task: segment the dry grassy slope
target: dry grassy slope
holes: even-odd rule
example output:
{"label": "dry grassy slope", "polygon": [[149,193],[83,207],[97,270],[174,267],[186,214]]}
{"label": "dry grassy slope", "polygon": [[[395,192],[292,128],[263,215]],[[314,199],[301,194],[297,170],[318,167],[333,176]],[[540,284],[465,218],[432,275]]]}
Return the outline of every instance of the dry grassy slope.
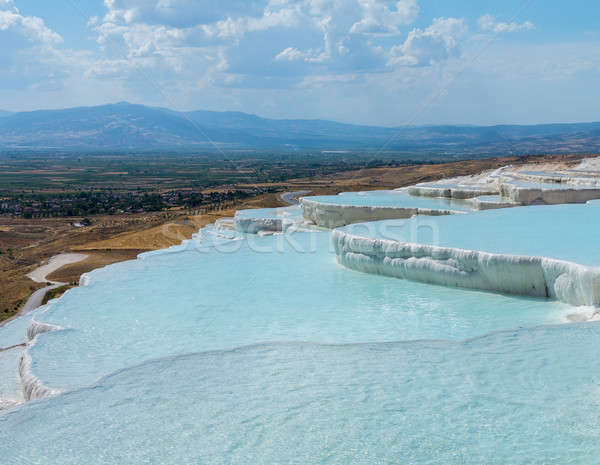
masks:
{"label": "dry grassy slope", "polygon": [[9,258],[7,253],[3,253],[0,257],[0,321],[16,313],[19,309],[26,301],[33,291],[44,285],[36,283],[25,276],[31,269],[24,265],[17,263]]}
{"label": "dry grassy slope", "polygon": [[[29,220],[0,217],[0,287],[0,321],[15,314],[34,289],[41,287],[28,278],[27,274],[41,263],[56,254],[69,251],[75,246],[117,234],[126,230],[132,230],[149,227],[163,223],[169,219],[169,215],[146,215],[103,217],[94,217],[94,225],[88,228],[75,228],[71,225],[72,219],[41,219]],[[76,281],[79,277],[75,277],[67,281]],[[118,261],[121,257],[117,257],[114,261]]]}
{"label": "dry grassy slope", "polygon": [[106,240],[91,242],[71,248],[76,251],[103,250],[154,250],[168,247],[179,243],[193,234],[198,231],[199,227],[190,216],[190,220],[184,220],[180,223],[171,222],[140,231],[129,232],[121,234]]}
{"label": "dry grassy slope", "polygon": [[143,252],[143,250],[128,249],[128,250],[94,251],[86,251],[88,258],[78,263],[67,265],[47,276],[48,279],[55,281],[73,283],[78,283],[79,279],[81,275],[94,269],[99,268],[118,262],[135,259],[139,253]]}

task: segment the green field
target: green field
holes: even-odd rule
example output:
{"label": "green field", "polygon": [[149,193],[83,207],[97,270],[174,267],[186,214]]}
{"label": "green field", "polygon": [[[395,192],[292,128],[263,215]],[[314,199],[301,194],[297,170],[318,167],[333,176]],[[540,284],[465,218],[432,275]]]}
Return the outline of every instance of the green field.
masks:
{"label": "green field", "polygon": [[144,211],[158,211],[175,207],[194,208],[219,204],[251,196],[275,191],[279,185],[287,180],[301,178],[312,179],[343,171],[380,166],[396,166],[415,162],[404,157],[387,155],[383,158],[353,153],[277,154],[237,153],[232,155],[204,154],[29,154],[0,154],[0,214],[29,217],[56,217]]}

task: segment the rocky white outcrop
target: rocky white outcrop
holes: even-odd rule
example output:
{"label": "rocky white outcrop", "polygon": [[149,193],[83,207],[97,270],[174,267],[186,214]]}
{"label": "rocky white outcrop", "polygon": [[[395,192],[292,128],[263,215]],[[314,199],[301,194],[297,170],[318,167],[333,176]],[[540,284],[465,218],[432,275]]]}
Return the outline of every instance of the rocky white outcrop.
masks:
{"label": "rocky white outcrop", "polygon": [[61,391],[45,386],[40,379],[35,376],[32,369],[32,361],[28,349],[34,345],[39,335],[48,332],[64,329],[59,326],[50,324],[42,323],[32,319],[27,329],[27,346],[19,360],[19,374],[22,388],[23,396],[26,401],[58,395]]}
{"label": "rocky white outcrop", "polygon": [[234,229],[238,232],[252,234],[257,234],[260,232],[271,232],[269,233],[283,232],[284,228],[284,220],[280,218],[258,218],[236,217],[234,220]]}
{"label": "rocky white outcrop", "polygon": [[497,196],[492,196],[495,198],[485,197],[478,197],[471,199],[471,204],[472,202],[474,210],[485,210],[506,208],[510,208],[520,206],[520,204]]}
{"label": "rocky white outcrop", "polygon": [[509,183],[502,183],[500,186],[500,195],[505,198],[523,205],[529,205],[539,203],[549,205],[571,203],[584,203],[588,201],[600,198],[600,188],[586,187],[577,187],[567,188],[561,187],[558,183],[556,188],[548,187],[538,187],[534,186],[528,187],[524,187]]}
{"label": "rocky white outcrop", "polygon": [[498,254],[444,247],[439,247],[356,236],[336,229],[332,234],[332,239],[339,264],[360,271],[440,285],[506,293],[526,296],[552,298],[576,306],[596,306],[600,304],[600,268],[590,267],[550,258],[532,257]]}
{"label": "rocky white outcrop", "polygon": [[34,375],[31,366],[32,362],[31,357],[27,351],[25,351],[19,361],[19,374],[23,391],[23,398],[27,401],[53,396],[59,394],[60,390],[53,389],[45,386],[41,381],[41,380]]}
{"label": "rocky white outcrop", "polygon": [[63,329],[59,326],[55,325],[38,322],[33,318],[27,328],[27,333],[26,333],[28,341],[33,341],[38,335],[43,333],[55,331]]}
{"label": "rocky white outcrop", "polygon": [[390,219],[401,219],[410,218],[416,215],[425,215],[434,216],[454,214],[458,214],[463,212],[451,210],[441,210],[399,207],[358,206],[352,205],[333,204],[318,202],[303,197],[300,202],[304,219],[321,227],[332,229],[338,227],[356,223],[371,221],[376,221]]}
{"label": "rocky white outcrop", "polygon": [[471,199],[475,197],[487,195],[493,195],[498,193],[497,187],[491,185],[489,186],[476,187],[464,186],[449,186],[430,184],[419,184],[414,186],[410,186],[407,190],[410,195],[418,196],[437,197],[457,199]]}

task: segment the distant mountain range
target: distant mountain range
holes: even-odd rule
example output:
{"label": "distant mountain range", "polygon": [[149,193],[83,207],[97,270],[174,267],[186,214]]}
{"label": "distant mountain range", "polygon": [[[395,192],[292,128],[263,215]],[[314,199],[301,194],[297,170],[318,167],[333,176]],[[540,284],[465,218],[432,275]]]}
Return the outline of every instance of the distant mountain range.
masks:
{"label": "distant mountain range", "polygon": [[123,102],[101,106],[14,113],[0,111],[0,149],[5,151],[13,149],[98,150],[213,150],[217,147],[222,150],[302,150],[395,151],[409,153],[428,153],[441,155],[561,153],[580,152],[600,152],[600,123],[552,124],[529,126],[506,125],[500,126],[429,126],[390,128],[346,124],[322,120],[274,120],[238,112],[221,112],[203,111],[181,112]]}

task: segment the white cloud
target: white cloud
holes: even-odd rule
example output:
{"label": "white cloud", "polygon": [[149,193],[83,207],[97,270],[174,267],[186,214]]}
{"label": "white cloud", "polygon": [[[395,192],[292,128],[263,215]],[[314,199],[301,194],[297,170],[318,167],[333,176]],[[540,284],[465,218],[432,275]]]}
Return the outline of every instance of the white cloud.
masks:
{"label": "white cloud", "polygon": [[229,38],[239,38],[250,32],[262,31],[277,27],[291,28],[298,25],[298,8],[283,8],[275,11],[269,9],[265,10],[262,16],[258,18],[252,17],[243,17],[235,19],[230,17],[212,24],[201,25],[202,29],[208,37]]}
{"label": "white cloud", "polygon": [[16,7],[15,6],[13,0],[0,0],[0,10],[16,11]]}
{"label": "white cloud", "polygon": [[360,21],[353,24],[350,30],[351,33],[395,34],[399,34],[399,26],[411,24],[418,16],[419,10],[416,0],[404,0],[398,1],[392,6],[376,0],[358,0],[363,10],[363,16]]}
{"label": "white cloud", "polygon": [[[341,85],[358,90],[361,85],[370,86],[385,76],[410,75],[411,82],[426,71],[429,64],[441,62],[459,50],[457,42],[462,19],[439,19],[423,30],[409,28],[419,13],[418,0],[104,0],[106,13],[88,19],[88,27],[95,35],[100,50],[75,51],[55,46],[50,28],[43,34],[32,33],[26,39],[21,29],[19,43],[11,38],[13,46],[4,52],[9,55],[10,71],[5,71],[16,87],[61,92],[77,83],[80,89],[87,81],[90,88],[120,88],[119,99],[160,102],[166,94],[188,106],[202,106],[193,102],[192,96],[218,95],[222,98],[268,88],[272,92],[299,92],[313,87],[323,90]],[[11,29],[29,24],[31,30],[42,30],[43,21],[4,20]],[[0,14],[19,15],[12,0],[0,0]],[[48,41],[42,47],[35,44],[25,53],[29,37],[44,38]],[[419,65],[411,69],[399,69],[398,64]],[[19,82],[18,75],[27,75],[27,79]]]}
{"label": "white cloud", "polygon": [[276,55],[275,59],[278,61],[292,61],[301,60],[306,58],[306,52],[302,52],[296,48],[292,47],[288,47],[277,55]]}
{"label": "white cloud", "polygon": [[[0,80],[6,74],[15,88],[35,90],[39,96],[43,89],[66,96],[68,88],[115,89],[109,100],[125,99],[169,106],[198,107],[230,103],[230,108],[262,112],[275,111],[286,112],[280,108],[304,108],[307,113],[327,108],[337,99],[346,101],[346,110],[339,110],[339,117],[346,118],[354,104],[360,104],[366,92],[375,96],[395,92],[403,96],[387,103],[386,97],[374,98],[369,118],[383,118],[377,107],[389,105],[389,122],[395,118],[399,101],[409,105],[427,93],[424,88],[438,85],[440,77],[450,72],[456,61],[451,59],[467,52],[470,37],[463,18],[437,18],[419,28],[411,27],[419,13],[418,0],[105,0],[106,12],[88,20],[88,27],[95,35],[100,48],[79,53],[55,46],[52,32],[40,20],[21,20],[12,0],[0,0],[0,26],[12,32],[7,71],[0,70]],[[479,27],[511,31],[515,27],[492,19]],[[282,106],[279,97],[291,103]]]}
{"label": "white cloud", "polygon": [[[196,2],[189,0],[104,0],[108,10],[101,23],[89,25],[98,33],[98,41],[106,52],[118,50],[130,59],[138,57],[175,60],[184,50],[195,48],[202,54],[219,54],[229,66],[222,67],[237,75],[234,82],[242,82],[240,74],[280,75],[285,72],[298,74],[298,80],[316,66],[325,66],[334,72],[385,68],[387,51],[373,41],[372,36],[399,34],[399,27],[414,21],[418,12],[417,0],[263,0],[223,2],[219,0]],[[291,62],[304,63],[304,68],[288,67]],[[223,76],[223,80],[231,82],[230,76]]]}
{"label": "white cloud", "polygon": [[102,46],[111,48],[110,53],[117,55],[131,57],[149,56],[154,53],[160,54],[163,51],[169,50],[178,45],[185,36],[185,32],[176,28],[171,28],[164,26],[157,26],[141,24],[137,24],[128,26],[119,25],[112,23],[104,23],[95,28],[98,33],[98,43]]}
{"label": "white cloud", "polygon": [[534,23],[527,21],[522,23],[510,22],[498,22],[492,15],[488,14],[480,17],[478,20],[478,24],[481,30],[487,32],[491,32],[496,34],[514,32],[531,30],[535,29]]}
{"label": "white cloud", "polygon": [[0,0],[0,32],[5,31],[13,31],[18,33],[25,37],[32,42],[38,42],[50,44],[63,42],[61,36],[44,25],[44,21],[40,18],[32,16],[22,16],[12,0]]}
{"label": "white cloud", "polygon": [[467,34],[467,28],[463,19],[451,18],[435,18],[431,26],[424,30],[417,28],[412,30],[403,44],[391,48],[389,63],[390,65],[413,66],[427,66],[444,60],[459,53],[459,39]]}
{"label": "white cloud", "polygon": [[117,22],[122,21],[128,24],[135,23],[158,24],[175,27],[190,27],[194,25],[213,23],[230,17],[234,18],[249,16],[260,17],[268,3],[264,0],[182,0],[104,0],[104,4],[109,9],[104,19],[107,22]]}
{"label": "white cloud", "polygon": [[41,18],[33,16],[22,15],[12,0],[0,0],[0,40],[2,44],[0,48],[0,86],[5,90],[19,91],[35,89],[51,91],[62,87],[68,72],[57,57],[59,53],[56,47],[63,40],[59,34],[47,27]]}

